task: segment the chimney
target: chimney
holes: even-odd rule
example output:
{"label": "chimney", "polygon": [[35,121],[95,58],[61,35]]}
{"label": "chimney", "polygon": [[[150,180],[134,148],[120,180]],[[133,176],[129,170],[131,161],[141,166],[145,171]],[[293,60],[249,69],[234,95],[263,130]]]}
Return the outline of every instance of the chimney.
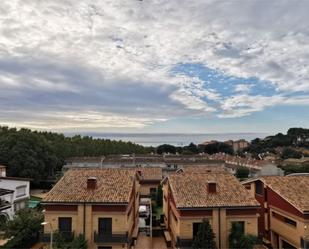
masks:
{"label": "chimney", "polygon": [[96,189],[97,185],[97,181],[96,177],[89,177],[87,180],[87,189],[92,189],[92,190]]}
{"label": "chimney", "polygon": [[209,181],[208,184],[208,193],[216,193],[217,191],[217,183],[214,181]]}

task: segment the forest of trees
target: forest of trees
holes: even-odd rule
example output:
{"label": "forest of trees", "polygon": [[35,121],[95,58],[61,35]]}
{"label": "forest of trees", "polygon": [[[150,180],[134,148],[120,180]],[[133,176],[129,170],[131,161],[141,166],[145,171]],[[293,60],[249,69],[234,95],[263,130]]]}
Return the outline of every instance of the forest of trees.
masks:
{"label": "forest of trees", "polygon": [[[290,128],[287,133],[286,135],[279,133],[273,136],[269,136],[264,139],[261,139],[257,138],[253,140],[252,139],[250,146],[245,150],[251,153],[255,156],[261,153],[271,152],[275,153],[275,148],[278,147],[300,147],[309,148],[309,129],[299,128]],[[297,154],[296,158],[300,156],[298,155]]]}
{"label": "forest of trees", "polygon": [[32,178],[36,182],[46,179],[56,171],[60,170],[66,158],[78,156],[97,156],[113,154],[122,154],[137,153],[141,154],[150,152],[151,148],[147,148],[130,142],[114,141],[106,139],[96,139],[87,136],[83,137],[79,136],[67,137],[62,134],[47,132],[32,131],[28,129],[22,129],[18,130],[14,128],[0,127],[0,164],[7,165],[7,174],[11,176]]}

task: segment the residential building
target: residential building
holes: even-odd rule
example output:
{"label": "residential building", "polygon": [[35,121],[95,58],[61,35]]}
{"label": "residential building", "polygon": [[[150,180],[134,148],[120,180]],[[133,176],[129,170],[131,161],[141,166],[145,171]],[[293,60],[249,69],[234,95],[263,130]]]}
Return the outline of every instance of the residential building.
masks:
{"label": "residential building", "polygon": [[138,174],[139,178],[140,188],[140,196],[143,197],[151,197],[152,195],[157,193],[157,190],[162,180],[162,168],[158,167],[137,167],[136,170]]}
{"label": "residential building", "polygon": [[26,178],[14,177],[7,177],[6,174],[6,167],[2,165],[0,167],[0,188],[2,189],[9,190],[13,191],[12,196],[10,193],[10,196],[5,196],[4,200],[12,202],[11,203],[11,208],[6,209],[2,211],[0,211],[6,213],[9,218],[12,219],[16,211],[18,211],[26,207],[28,202],[30,198],[30,183],[31,179]]}
{"label": "residential building", "polygon": [[166,227],[170,233],[173,247],[183,248],[190,247],[198,231],[199,224],[205,219],[209,220],[216,238],[215,239],[218,248],[228,248],[228,236],[233,223],[238,223],[243,229],[243,234],[248,234],[257,235],[257,227],[259,203],[253,198],[234,176],[226,172],[213,170],[213,171],[199,169],[197,172],[180,171],[167,177],[163,181],[163,210]]}
{"label": "residential building", "polygon": [[259,212],[260,215],[258,224],[259,232],[259,236],[263,238],[264,243],[280,249],[287,248],[309,248],[309,175],[300,175],[294,176],[266,176],[255,179],[244,181],[243,184],[258,201],[260,204],[261,208]]}
{"label": "residential building", "polygon": [[233,148],[234,152],[235,152],[241,151],[248,147],[250,143],[247,141],[243,139],[239,139],[241,140],[232,141],[234,140],[230,140],[223,142],[229,145]]}
{"label": "residential building", "polygon": [[13,198],[14,192],[13,190],[4,189],[0,188],[0,211],[1,221],[10,219],[10,215],[9,214],[14,212]]}
{"label": "residential building", "polygon": [[42,241],[49,242],[50,239],[49,235],[51,231],[55,232],[57,231],[71,239],[73,235],[83,234],[88,242],[88,248],[128,248],[137,236],[139,197],[139,186],[136,175],[136,171],[131,169],[116,168],[94,169],[83,169],[70,169],[65,174],[46,196],[42,203],[45,209],[45,219],[44,234],[41,239]]}

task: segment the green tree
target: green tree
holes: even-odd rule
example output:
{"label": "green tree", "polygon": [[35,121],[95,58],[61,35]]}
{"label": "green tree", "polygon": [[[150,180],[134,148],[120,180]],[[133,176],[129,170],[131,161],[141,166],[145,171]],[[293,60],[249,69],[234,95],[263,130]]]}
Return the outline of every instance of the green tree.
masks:
{"label": "green tree", "polygon": [[229,237],[229,248],[232,249],[253,249],[254,245],[257,244],[258,240],[258,239],[256,236],[252,235],[245,235],[243,229],[239,223],[232,223],[232,226]]}
{"label": "green tree", "polygon": [[160,185],[157,190],[156,203],[158,207],[162,207],[163,201],[163,195],[162,186]]}
{"label": "green tree", "polygon": [[35,243],[36,243],[38,234],[41,229],[41,222],[43,221],[43,217],[42,213],[34,209],[24,209],[17,212],[13,219],[8,221],[3,227],[4,235],[5,238],[11,238],[7,244],[2,248],[25,248],[29,247]]}
{"label": "green tree", "polygon": [[294,149],[290,148],[284,148],[282,152],[281,156],[283,159],[294,158],[298,158],[298,159],[302,157],[302,153]]}
{"label": "green tree", "polygon": [[176,147],[172,145],[166,144],[164,144],[157,147],[157,152],[158,154],[169,153],[175,154],[176,152]]}
{"label": "green tree", "polygon": [[236,171],[236,176],[239,180],[240,179],[248,178],[250,172],[249,168],[242,166],[241,166],[237,168]]}
{"label": "green tree", "polygon": [[217,247],[215,241],[214,242],[215,236],[208,220],[204,219],[200,225],[196,236],[193,241],[192,248],[197,249],[217,249]]}
{"label": "green tree", "polygon": [[71,242],[70,247],[72,249],[87,249],[87,239],[86,241],[83,235],[78,235],[80,236],[75,237],[73,241]]}

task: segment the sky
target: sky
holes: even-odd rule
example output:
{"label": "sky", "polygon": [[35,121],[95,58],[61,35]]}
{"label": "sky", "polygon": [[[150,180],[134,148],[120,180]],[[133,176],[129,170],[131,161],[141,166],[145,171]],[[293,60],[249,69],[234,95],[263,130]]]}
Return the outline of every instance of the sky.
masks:
{"label": "sky", "polygon": [[66,132],[156,132],[189,133],[286,132],[289,127],[309,127],[309,0],[192,0],[188,1],[170,0],[79,0],[1,0],[0,7],[0,125]]}

